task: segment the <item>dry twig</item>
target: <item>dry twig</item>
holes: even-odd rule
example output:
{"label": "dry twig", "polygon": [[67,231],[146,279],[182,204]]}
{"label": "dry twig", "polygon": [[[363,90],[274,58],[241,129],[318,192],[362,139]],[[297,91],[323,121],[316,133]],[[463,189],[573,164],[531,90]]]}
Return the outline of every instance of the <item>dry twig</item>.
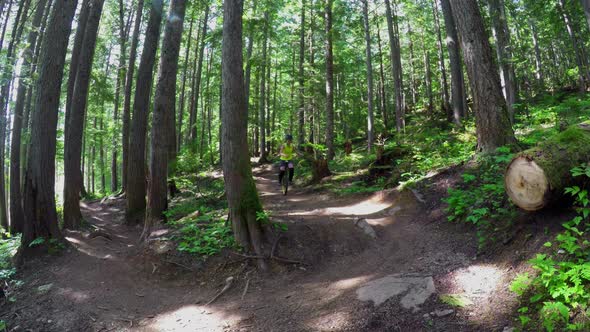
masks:
{"label": "dry twig", "polygon": [[209,301],[206,305],[210,305],[211,304],[215,301],[231,288],[232,285],[234,280],[234,277],[229,277],[226,279],[226,283],[224,287],[214,298]]}

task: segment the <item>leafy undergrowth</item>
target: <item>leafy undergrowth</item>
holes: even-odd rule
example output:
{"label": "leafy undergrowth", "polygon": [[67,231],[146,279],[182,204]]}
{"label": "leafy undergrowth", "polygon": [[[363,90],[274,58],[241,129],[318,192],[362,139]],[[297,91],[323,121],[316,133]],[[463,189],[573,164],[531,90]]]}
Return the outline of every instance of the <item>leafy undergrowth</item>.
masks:
{"label": "leafy undergrowth", "polygon": [[[464,221],[475,225],[477,230],[479,245],[480,250],[502,238],[510,238],[511,227],[517,214],[517,210],[509,201],[504,189],[504,170],[513,157],[508,147],[501,147],[492,155],[479,155],[472,159],[462,175],[463,181],[455,188],[449,189],[448,196],[442,200],[448,205],[446,210],[449,221]],[[581,122],[590,115],[590,95],[581,96],[577,94],[558,93],[539,97],[535,103],[518,105],[518,114],[515,127],[517,137],[523,148],[533,146],[550,135],[563,131],[569,125]],[[450,158],[447,163],[451,162],[454,158]]]}
{"label": "leafy undergrowth", "polygon": [[477,156],[461,176],[464,181],[456,188],[450,188],[447,197],[442,200],[448,205],[446,210],[449,221],[464,221],[475,225],[477,230],[478,244],[481,251],[485,246],[495,242],[500,234],[511,226],[516,214],[516,210],[508,201],[504,188],[503,170],[512,159],[512,154],[509,147],[497,148],[496,154],[484,155]]}
{"label": "leafy undergrowth", "polygon": [[[557,330],[586,331],[590,330],[590,313],[589,309],[590,297],[590,242],[587,237],[590,230],[590,199],[588,189],[575,186],[566,189],[565,193],[574,197],[577,214],[575,218],[562,224],[565,230],[556,236],[554,243],[550,242],[545,243],[548,252],[538,254],[529,262],[536,271],[535,276],[528,273],[521,274],[515,278],[509,288],[522,298],[519,319],[523,329],[532,330],[544,329],[551,332]],[[571,174],[575,177],[590,177],[590,166],[582,166],[573,169]]]}
{"label": "leafy undergrowth", "polygon": [[188,253],[203,258],[217,254],[223,249],[235,246],[231,228],[226,221],[227,203],[222,197],[224,193],[224,183],[222,178],[213,176],[209,173],[204,172],[194,176],[180,176],[174,179],[181,193],[180,197],[172,201],[170,208],[165,213],[168,220],[168,225],[174,230],[172,239],[177,245],[176,249],[180,252]]}
{"label": "leafy undergrowth", "polygon": [[5,238],[0,239],[0,282],[9,282],[13,277],[16,271],[12,264],[12,260],[18,249],[20,245],[20,234],[15,236],[11,236],[6,233]]}

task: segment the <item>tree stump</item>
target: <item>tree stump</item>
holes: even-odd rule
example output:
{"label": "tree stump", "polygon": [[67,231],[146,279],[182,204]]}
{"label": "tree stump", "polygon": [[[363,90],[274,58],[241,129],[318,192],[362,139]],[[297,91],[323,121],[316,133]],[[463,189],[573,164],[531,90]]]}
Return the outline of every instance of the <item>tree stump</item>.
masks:
{"label": "tree stump", "polygon": [[344,144],[344,150],[346,155],[350,155],[351,154],[353,150],[352,143],[350,140],[347,140]]}
{"label": "tree stump", "polygon": [[536,211],[542,209],[552,201],[562,196],[565,188],[575,184],[583,179],[573,178],[569,170],[590,161],[590,123],[583,123],[570,127],[566,130],[551,137],[542,142],[538,146],[520,153],[510,163],[505,173],[505,188],[508,195],[515,204],[526,211]]}
{"label": "tree stump", "polygon": [[316,183],[320,181],[324,178],[332,175],[332,174],[329,169],[328,164],[328,160],[323,158],[319,159],[314,159],[312,162],[312,183]]}

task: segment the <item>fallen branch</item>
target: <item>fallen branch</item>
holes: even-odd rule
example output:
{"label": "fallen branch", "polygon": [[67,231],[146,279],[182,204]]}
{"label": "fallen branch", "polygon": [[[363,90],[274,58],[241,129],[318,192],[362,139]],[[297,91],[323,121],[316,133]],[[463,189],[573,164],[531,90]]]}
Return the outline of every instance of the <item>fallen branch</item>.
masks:
{"label": "fallen branch", "polygon": [[278,246],[278,244],[282,237],[282,235],[279,235],[276,239],[272,247],[271,254],[270,252],[270,257],[273,258],[274,256],[274,254]]}
{"label": "fallen branch", "polygon": [[234,280],[234,277],[229,277],[226,279],[226,283],[223,289],[213,298],[205,305],[209,305],[211,304],[215,301],[231,288],[232,285]]}
{"label": "fallen branch", "polygon": [[234,252],[232,252],[233,254],[249,259],[270,259],[285,263],[293,264],[297,264],[309,266],[309,264],[305,263],[305,262],[287,259],[275,256],[266,257],[264,256],[260,256],[246,255]]}
{"label": "fallen branch", "polygon": [[172,261],[164,260],[164,262],[166,262],[170,264],[176,265],[183,268],[188,270],[192,272],[194,272],[193,269],[182,264]]}
{"label": "fallen branch", "polygon": [[105,231],[99,230],[95,230],[97,231],[94,231],[88,235],[88,239],[94,239],[100,237],[107,239],[108,241],[112,241],[112,237],[107,233]]}
{"label": "fallen branch", "polygon": [[248,291],[250,280],[249,278],[246,282],[246,284],[243,292],[241,298],[242,302],[244,299],[244,298]]}
{"label": "fallen branch", "polygon": [[246,276],[247,279],[244,290],[242,294],[241,298],[242,302],[244,298],[248,291],[250,282],[250,278],[249,277],[248,279],[249,274],[254,270],[252,270],[248,272],[247,271]]}

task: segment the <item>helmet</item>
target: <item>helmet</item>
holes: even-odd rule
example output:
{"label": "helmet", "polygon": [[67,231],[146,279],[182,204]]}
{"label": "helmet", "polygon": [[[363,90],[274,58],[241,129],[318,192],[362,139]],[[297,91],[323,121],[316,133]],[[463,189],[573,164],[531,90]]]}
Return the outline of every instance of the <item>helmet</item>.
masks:
{"label": "helmet", "polygon": [[286,136],[285,134],[285,140],[291,140],[291,141],[293,140],[293,136],[291,134],[287,134]]}

